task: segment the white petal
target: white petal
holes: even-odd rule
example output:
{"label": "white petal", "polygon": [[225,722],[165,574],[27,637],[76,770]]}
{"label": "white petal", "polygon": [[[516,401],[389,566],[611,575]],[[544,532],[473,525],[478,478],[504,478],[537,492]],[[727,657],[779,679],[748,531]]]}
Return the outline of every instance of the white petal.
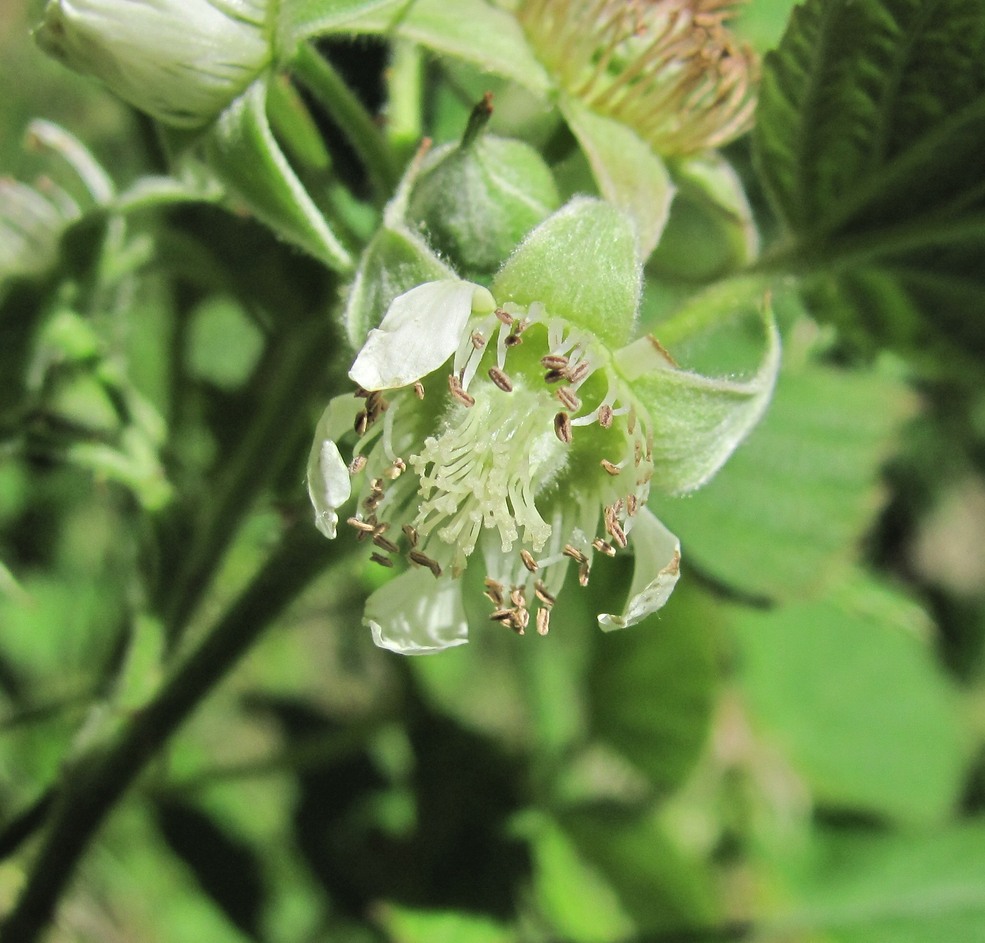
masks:
{"label": "white petal", "polygon": [[438,580],[428,570],[409,570],[385,584],[371,595],[366,602],[364,621],[371,629],[374,641],[379,647],[403,654],[428,654],[466,643],[468,627],[462,602],[459,582],[446,579]]}
{"label": "white petal", "polygon": [[635,569],[628,602],[623,615],[600,614],[597,621],[603,630],[608,631],[633,625],[663,606],[671,594],[679,578],[680,545],[678,540],[648,509],[644,508],[635,517],[632,538],[635,556]]}
{"label": "white petal", "polygon": [[469,318],[473,311],[493,310],[495,304],[487,289],[455,278],[421,284],[393,300],[378,329],[371,330],[349,373],[350,378],[366,390],[394,389],[412,384],[439,367],[457,350]]}
{"label": "white petal", "polygon": [[336,441],[351,425],[359,406],[354,397],[337,397],[330,402],[320,418],[309,455],[307,478],[309,496],[315,511],[315,524],[319,531],[331,539],[335,538],[338,519],[336,510],[348,500],[351,494],[351,480],[347,465],[340,454]]}

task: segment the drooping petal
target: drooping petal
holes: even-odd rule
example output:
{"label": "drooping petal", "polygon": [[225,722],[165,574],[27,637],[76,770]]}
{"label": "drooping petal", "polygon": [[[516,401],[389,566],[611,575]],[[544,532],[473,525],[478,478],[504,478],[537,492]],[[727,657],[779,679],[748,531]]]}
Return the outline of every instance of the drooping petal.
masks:
{"label": "drooping petal", "polygon": [[680,546],[678,539],[647,509],[643,507],[635,518],[631,535],[635,557],[634,573],[628,601],[622,615],[598,614],[598,622],[603,631],[610,631],[632,625],[661,608],[669,598],[679,578]]}
{"label": "drooping petal", "polygon": [[364,622],[370,627],[374,641],[378,646],[401,654],[428,654],[466,643],[468,630],[459,581],[436,580],[428,570],[410,570],[381,586],[368,598],[365,609]]}
{"label": "drooping petal", "polygon": [[397,297],[391,304],[378,329],[371,330],[349,373],[350,378],[366,390],[393,389],[410,385],[439,367],[457,350],[470,315],[475,311],[492,311],[496,304],[487,290],[470,282],[454,279],[447,279],[423,284]]}
{"label": "drooping petal", "polygon": [[359,406],[354,397],[336,397],[328,405],[320,418],[309,455],[307,477],[309,496],[315,511],[315,523],[318,530],[331,540],[335,538],[338,519],[337,509],[347,501],[351,494],[351,481],[348,468],[340,453],[336,442],[352,424]]}

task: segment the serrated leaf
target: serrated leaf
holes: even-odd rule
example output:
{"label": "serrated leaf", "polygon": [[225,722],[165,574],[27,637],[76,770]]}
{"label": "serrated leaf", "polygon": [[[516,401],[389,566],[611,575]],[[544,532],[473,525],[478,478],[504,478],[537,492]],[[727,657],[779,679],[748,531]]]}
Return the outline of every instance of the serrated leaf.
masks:
{"label": "serrated leaf", "polygon": [[790,600],[817,591],[855,559],[858,542],[880,505],[879,470],[906,414],[912,409],[912,396],[899,381],[872,372],[860,373],[815,365],[792,366],[781,372],[773,400],[763,421],[713,480],[689,498],[657,501],[655,511],[682,539],[685,558],[718,580],[751,595]]}
{"label": "serrated leaf", "polygon": [[210,166],[220,178],[250,210],[280,236],[300,247],[336,271],[349,272],[353,264],[349,254],[336,237],[283,154],[270,128],[265,108],[267,78],[257,81],[222,113],[206,135],[205,144]]}
{"label": "serrated leaf", "polygon": [[629,126],[594,113],[575,98],[565,95],[560,102],[560,108],[588,160],[601,194],[610,202],[628,214],[636,227],[642,259],[646,259],[657,245],[667,223],[675,190],[664,162]]}
{"label": "serrated leaf", "polygon": [[786,257],[793,269],[807,273],[814,296],[820,281],[828,295],[851,295],[879,281],[889,301],[878,299],[874,318],[864,305],[819,306],[815,312],[880,345],[890,344],[919,359],[931,346],[985,357],[985,330],[981,314],[985,289],[985,271],[979,263],[985,244],[985,197],[980,156],[985,148],[985,8],[976,0],[811,0],[796,10],[779,49],[766,58],[755,139],[760,172],[780,214],[796,237]]}
{"label": "serrated leaf", "polygon": [[938,821],[952,811],[962,788],[967,764],[967,734],[958,715],[956,694],[934,660],[926,614],[906,598],[864,576],[853,576],[821,601],[792,604],[769,611],[735,610],[734,621],[741,685],[755,729],[782,750],[821,803],[865,811],[915,825]]}
{"label": "serrated leaf", "polygon": [[822,938],[838,943],[980,943],[985,920],[985,825],[978,819],[963,824],[923,834],[866,835],[831,832],[818,834],[816,864],[790,888],[791,901],[756,920],[765,940]]}

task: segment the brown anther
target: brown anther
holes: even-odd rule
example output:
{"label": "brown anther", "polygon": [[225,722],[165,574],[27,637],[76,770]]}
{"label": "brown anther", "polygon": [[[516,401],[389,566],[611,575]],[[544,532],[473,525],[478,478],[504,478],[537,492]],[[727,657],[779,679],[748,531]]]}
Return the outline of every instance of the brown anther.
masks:
{"label": "brown anther", "polygon": [[480,331],[474,330],[470,336],[471,343],[474,349],[480,350],[486,345],[486,340]]}
{"label": "brown anther", "polygon": [[587,586],[589,582],[590,568],[589,563],[585,562],[579,565],[578,582],[583,587]]}
{"label": "brown anther", "polygon": [[537,633],[542,636],[546,636],[549,632],[550,616],[550,608],[538,608],[536,619]]}
{"label": "brown anther", "polygon": [[521,559],[524,565],[529,572],[536,572],[540,568],[530,552],[523,548],[520,552]]}
{"label": "brown anther", "polygon": [[368,511],[372,512],[376,510],[382,501],[383,496],[383,492],[374,492],[363,501],[363,507]]}
{"label": "brown anther", "polygon": [[538,580],[535,584],[535,594],[537,598],[543,606],[549,609],[554,606],[556,599],[546,588],[542,581]]}
{"label": "brown anther", "polygon": [[512,622],[513,618],[513,612],[511,609],[499,608],[490,614],[489,620],[501,622]]}
{"label": "brown anther", "polygon": [[494,314],[503,324],[512,325],[516,319],[502,308],[496,308]]}
{"label": "brown anther", "polygon": [[390,558],[385,556],[382,554],[374,552],[370,555],[370,560],[378,564],[387,568],[393,568],[393,562]]}
{"label": "brown anther", "polygon": [[610,404],[603,403],[598,409],[597,414],[600,427],[607,429],[611,427],[613,420],[613,410]]}
{"label": "brown anther", "polygon": [[486,589],[486,595],[497,607],[501,607],[503,603],[503,596],[504,586],[497,581],[491,578],[486,578],[484,582]]}
{"label": "brown anther", "polygon": [[418,540],[418,534],[415,528],[409,524],[404,524],[402,527],[402,531],[405,536],[406,537],[411,548],[416,547]]}
{"label": "brown anther", "polygon": [[461,380],[455,374],[449,374],[448,379],[448,383],[450,395],[468,408],[475,404],[475,399],[463,389]]}
{"label": "brown anther", "polygon": [[566,375],[562,370],[554,369],[549,369],[544,376],[544,382],[548,384],[556,383],[566,379]]}
{"label": "brown anther", "polygon": [[606,530],[617,544],[622,548],[626,548],[629,544],[625,532],[617,519],[613,515],[606,522]]}
{"label": "brown anther", "polygon": [[529,611],[525,608],[517,608],[513,610],[513,624],[518,635],[523,635],[525,629],[529,623]]}
{"label": "brown anther", "polygon": [[583,552],[569,543],[565,545],[562,551],[563,555],[570,557],[580,563],[587,562],[587,558]]}
{"label": "brown anther", "polygon": [[522,338],[520,337],[518,332],[513,332],[508,335],[505,340],[505,345],[511,348],[519,345],[523,343]]}
{"label": "brown anther", "polygon": [[591,364],[586,360],[582,360],[575,368],[566,370],[565,374],[568,380],[572,383],[578,383],[587,376],[591,369]]}
{"label": "brown anther", "polygon": [[554,418],[554,430],[557,437],[562,443],[569,444],[572,442],[572,430],[570,418],[567,413],[562,411],[556,414]]}
{"label": "brown anther", "polygon": [[639,506],[639,501],[636,495],[631,493],[626,498],[626,508],[629,516],[633,516],[637,513]]}
{"label": "brown anther", "polygon": [[360,437],[364,435],[368,427],[370,421],[368,413],[364,410],[360,410],[355,417],[354,426],[354,432]]}
{"label": "brown anther", "polygon": [[606,541],[596,537],[592,543],[593,548],[607,556],[612,557],[616,556],[616,548]]}
{"label": "brown anther", "polygon": [[541,365],[550,370],[564,370],[568,365],[569,361],[568,357],[561,355],[549,354],[542,357],[540,360]]}
{"label": "brown anther", "polygon": [[365,467],[367,463],[367,458],[363,455],[356,455],[348,467],[349,473],[353,475],[362,471]]}
{"label": "brown anther", "polygon": [[523,593],[522,587],[516,586],[510,591],[510,600],[516,609],[525,609],[527,604],[526,599]]}
{"label": "brown anther", "polygon": [[634,408],[630,406],[626,424],[627,432],[630,436],[634,433],[636,424],[636,413]]}
{"label": "brown anther", "polygon": [[346,523],[358,531],[364,533],[371,533],[375,532],[376,528],[373,524],[355,517],[351,517],[347,519]]}
{"label": "brown anther", "polygon": [[413,389],[416,397],[420,400],[424,400],[425,390],[423,384],[418,381],[413,384]]}
{"label": "brown anther", "polygon": [[373,543],[378,547],[391,553],[399,553],[399,547],[381,533],[377,532],[373,538]]}
{"label": "brown anther", "polygon": [[371,479],[370,484],[371,493],[382,495],[384,492],[383,483],[383,479],[379,477]]}
{"label": "brown anther", "polygon": [[569,409],[574,413],[581,408],[581,401],[570,387],[560,387],[555,394],[558,400]]}
{"label": "brown anther", "polygon": [[498,388],[505,392],[512,392],[513,388],[512,382],[508,376],[503,371],[496,367],[490,367],[488,371],[488,376]]}
{"label": "brown anther", "polygon": [[428,567],[436,578],[441,576],[441,568],[438,562],[419,551],[415,549],[410,549],[408,556],[411,561],[419,565]]}
{"label": "brown anther", "polygon": [[601,467],[611,476],[617,476],[621,473],[621,468],[607,459],[602,459],[600,462]]}

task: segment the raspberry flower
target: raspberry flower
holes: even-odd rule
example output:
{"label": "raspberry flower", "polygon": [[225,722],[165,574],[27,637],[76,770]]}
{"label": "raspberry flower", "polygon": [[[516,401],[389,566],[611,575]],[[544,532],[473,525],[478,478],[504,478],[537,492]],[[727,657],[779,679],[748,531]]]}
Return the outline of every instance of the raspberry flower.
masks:
{"label": "raspberry flower", "polygon": [[[675,369],[652,337],[626,344],[639,297],[640,275],[632,224],[613,206],[583,197],[570,202],[531,233],[488,289],[454,277],[421,284],[393,300],[379,328],[371,330],[350,371],[357,395],[332,399],[319,423],[309,461],[308,480],[317,528],[334,539],[342,510],[354,499],[344,526],[366,544],[368,558],[386,569],[404,570],[368,598],[364,618],[379,646],[410,655],[431,652],[468,641],[461,580],[469,566],[481,567],[490,618],[523,635],[530,626],[545,635],[568,569],[575,568],[579,585],[588,585],[597,560],[633,551],[635,568],[628,601],[620,613],[600,613],[598,623],[606,630],[632,625],[665,604],[679,576],[680,544],[647,507],[652,483],[693,487],[716,469],[760,415],[769,396],[776,367],[775,342],[757,378],[749,384],[715,381]],[[684,477],[659,467],[678,453],[686,454]]]}

